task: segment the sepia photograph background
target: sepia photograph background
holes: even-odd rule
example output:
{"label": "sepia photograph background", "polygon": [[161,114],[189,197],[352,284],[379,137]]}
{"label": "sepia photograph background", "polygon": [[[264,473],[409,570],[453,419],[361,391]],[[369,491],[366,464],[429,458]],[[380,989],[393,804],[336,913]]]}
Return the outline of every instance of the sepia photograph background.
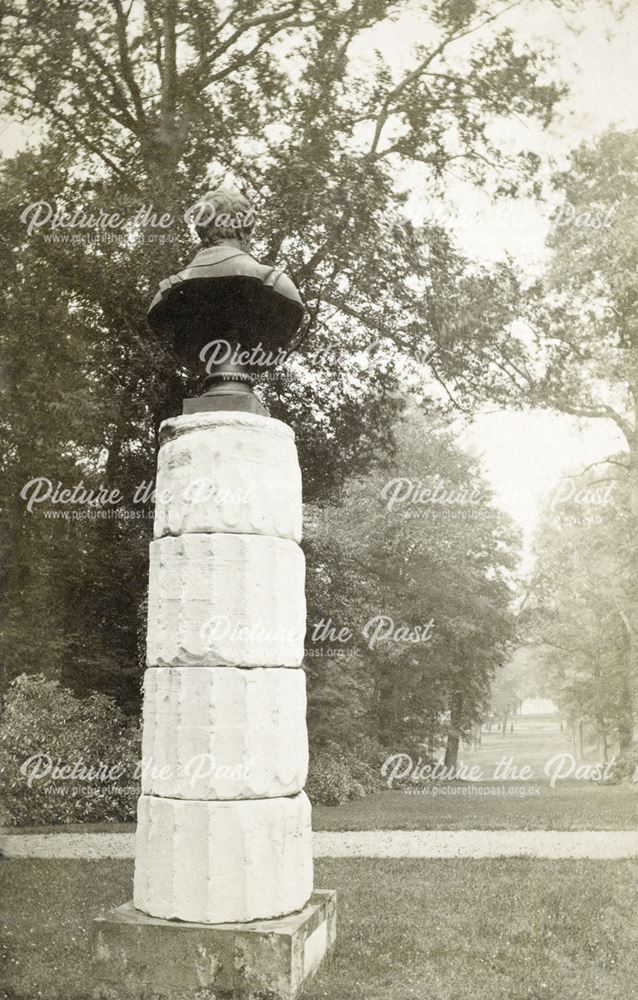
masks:
{"label": "sepia photograph background", "polygon": [[[251,361],[255,397],[294,432],[303,482],[306,630],[303,645],[315,886],[338,891],[337,944],[298,996],[312,1000],[627,1000],[637,991],[638,755],[638,4],[611,0],[55,0],[6,0],[1,6],[0,111],[2,417],[0,421],[3,592],[0,739],[0,843],[3,890],[2,995],[7,1000],[117,998],[126,992],[101,993],[89,946],[92,921],[131,897],[137,802],[151,762],[142,755],[142,684],[147,661],[148,582],[161,425],[201,392],[210,367],[204,354],[185,357],[146,318],[160,281],[183,270],[201,248],[197,227],[202,200],[219,189],[249,209],[245,251],[289,276],[304,303],[302,326],[273,365],[267,342]],[[203,484],[202,504],[249,502],[241,489],[223,498]],[[247,641],[277,643],[273,622],[262,620]],[[234,623],[217,619],[207,627],[226,638]]]}

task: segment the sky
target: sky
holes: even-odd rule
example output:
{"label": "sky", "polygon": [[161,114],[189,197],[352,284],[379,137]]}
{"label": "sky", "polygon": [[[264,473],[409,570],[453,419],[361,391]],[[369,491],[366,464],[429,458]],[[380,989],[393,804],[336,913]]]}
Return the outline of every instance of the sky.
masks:
{"label": "sky", "polygon": [[[517,135],[517,128],[510,125],[501,137],[504,144],[531,141],[561,169],[566,165],[569,151],[583,141],[590,141],[610,127],[625,129],[638,128],[638,0],[625,4],[622,20],[615,19],[611,0],[585,0],[576,14],[545,0],[527,1],[506,12],[501,23],[510,25],[519,39],[552,51],[556,72],[569,86],[569,92],[548,132]],[[524,535],[524,566],[529,566],[532,536],[543,498],[565,474],[604,457],[622,446],[616,428],[608,422],[583,420],[546,412],[496,412],[487,408],[462,435],[461,443],[480,458],[499,505],[521,525]],[[465,184],[453,182],[448,186],[445,213],[461,247],[471,257],[492,262],[508,254],[529,277],[540,274],[547,255],[544,245],[554,205],[518,200],[495,207],[485,194]],[[399,73],[406,68],[406,40],[429,42],[427,20],[419,13],[420,4],[415,0],[413,12],[364,41],[358,57],[365,62],[376,44]],[[0,119],[0,151],[9,156],[24,145],[30,135],[17,123]],[[416,215],[424,206],[419,204],[419,180],[417,175],[405,181],[413,190],[411,204]]]}
{"label": "sky", "polygon": [[[559,170],[567,167],[569,151],[584,141],[589,142],[611,127],[626,130],[638,128],[638,0],[624,5],[624,17],[618,19],[609,0],[587,0],[575,14],[557,8],[548,0],[515,7],[499,23],[511,25],[518,38],[552,52],[556,75],[570,87],[549,130],[522,134],[511,124],[501,131],[503,144],[531,141]],[[533,533],[545,498],[567,473],[578,470],[624,447],[620,433],[611,422],[579,419],[545,411],[522,412],[500,411],[487,406],[461,436],[460,443],[482,459],[483,470],[495,492],[496,501],[523,529],[523,569],[530,570]],[[548,256],[545,243],[556,202],[540,203],[519,199],[495,206],[485,193],[466,184],[451,183],[447,195],[447,218],[462,249],[471,257],[487,262],[509,255],[529,278],[540,275]],[[394,28],[394,37],[384,37],[383,52],[393,52],[398,68],[402,64],[405,36],[425,39],[425,23],[415,3],[415,13]],[[418,212],[418,192],[410,203]]]}
{"label": "sky", "polygon": [[[546,35],[556,45],[557,66],[571,88],[547,137],[547,143],[559,166],[564,166],[569,149],[594,138],[612,126],[621,129],[638,129],[638,3],[630,5],[621,22],[616,22],[607,2],[587,2],[580,18],[582,28],[577,35],[548,3],[544,4],[542,16],[526,15],[530,37]],[[467,437],[483,456],[483,466],[496,492],[498,502],[522,526],[524,533],[524,567],[529,567],[532,536],[544,496],[569,472],[601,459],[624,446],[619,430],[609,421],[584,420],[546,412],[487,414],[478,417]],[[529,203],[521,203],[522,226],[513,225],[511,220],[491,217],[488,208],[476,224],[470,224],[471,210],[464,214],[465,223],[457,233],[466,250],[485,259],[490,252],[496,257],[501,247],[531,274],[540,270],[546,257],[544,242],[549,228],[548,211]],[[469,194],[467,204],[481,201],[475,194]]]}

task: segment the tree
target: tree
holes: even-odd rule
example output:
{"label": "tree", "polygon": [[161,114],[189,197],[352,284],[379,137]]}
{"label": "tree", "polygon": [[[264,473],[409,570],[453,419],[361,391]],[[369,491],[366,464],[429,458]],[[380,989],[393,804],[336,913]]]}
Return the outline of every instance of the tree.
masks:
{"label": "tree", "polygon": [[[548,62],[497,25],[509,6],[491,2],[431,3],[424,12],[432,43],[415,47],[401,76],[379,52],[369,73],[359,71],[352,51],[374,30],[401,17],[409,5],[401,0],[355,0],[338,5],[321,0],[218,4],[110,0],[99,6],[84,0],[53,4],[39,0],[14,0],[3,7],[4,57],[0,77],[8,93],[6,112],[43,125],[53,160],[67,164],[52,186],[36,182],[28,193],[60,205],[117,211],[130,221],[136,205],[158,202],[177,219],[203,188],[208,167],[246,177],[263,202],[257,251],[284,263],[304,292],[310,313],[301,338],[307,346],[328,345],[337,356],[383,335],[427,360],[431,376],[454,384],[463,396],[485,395],[480,379],[499,385],[498,369],[488,363],[508,324],[512,289],[503,269],[493,276],[468,267],[438,227],[402,224],[399,170],[406,163],[421,165],[429,185],[452,167],[479,183],[491,175],[497,188],[509,193],[532,181],[539,162],[528,151],[510,158],[488,137],[493,120],[514,115],[548,122],[561,89],[542,81]],[[176,228],[177,244],[155,245],[152,262],[139,223],[126,228],[126,248],[79,245],[69,258],[69,246],[46,243],[45,254],[62,254],[58,268],[80,307],[91,302],[91,322],[100,322],[102,336],[119,338],[127,327],[134,344],[144,339],[139,295],[175,269],[175,251],[189,245],[187,227]],[[369,447],[359,448],[362,463],[379,444],[378,429],[392,417],[392,401],[366,406],[379,397],[378,366],[367,363],[354,390],[340,359],[311,371],[313,378],[282,380],[269,392],[274,408],[322,443],[326,426],[353,462],[352,439]],[[314,465],[306,455],[308,488],[320,488]],[[285,57],[293,50],[300,66],[292,82]]]}
{"label": "tree", "polygon": [[548,689],[548,684],[544,669],[545,665],[542,653],[536,645],[522,645],[515,649],[511,658],[497,674],[492,685],[491,694],[491,714],[501,719],[501,734],[505,735],[508,720],[526,698],[543,696]]}
{"label": "tree", "polygon": [[520,690],[520,677],[515,660],[511,660],[497,674],[491,689],[491,713],[501,720],[501,733],[505,736],[509,717],[515,712],[521,701]]}
{"label": "tree", "polygon": [[618,487],[610,503],[601,503],[601,496],[611,499],[610,493],[605,494],[599,480],[613,474],[614,465],[610,462],[606,470],[589,471],[573,479],[572,499],[558,504],[550,503],[539,528],[536,541],[536,568],[526,616],[543,653],[552,696],[573,728],[586,719],[597,730],[606,755],[609,741],[617,742],[622,752],[629,749],[632,738],[631,674],[628,653],[629,640],[624,611],[628,588],[630,567],[625,555],[631,520],[627,482],[610,481]]}
{"label": "tree", "polygon": [[[418,164],[430,193],[451,168],[507,194],[533,185],[537,161],[529,151],[510,158],[490,139],[490,125],[500,117],[549,121],[561,88],[550,80],[548,60],[498,25],[508,6],[488,2],[431,3],[424,12],[431,42],[413,47],[398,71],[378,52],[369,71],[359,70],[355,50],[408,9],[407,1],[378,0],[204,3],[200,0],[111,0],[97,5],[87,0],[9,0],[2,7],[4,113],[38,126],[41,143],[5,164],[7,257],[2,297],[4,359],[8,362],[5,418],[1,429],[6,459],[5,535],[18,541],[6,554],[7,601],[24,609],[15,613],[4,647],[11,677],[36,659],[81,691],[105,684],[126,704],[136,705],[141,670],[139,624],[146,579],[145,547],[150,527],[113,519],[71,533],[69,526],[25,517],[19,491],[43,467],[52,479],[130,491],[153,476],[159,423],[193,392],[200,371],[177,365],[168,345],[149,335],[142,310],[158,281],[192,256],[192,236],[182,214],[216,177],[229,173],[246,179],[261,208],[255,251],[286,267],[302,290],[309,312],[299,340],[301,356],[262,390],[274,416],[286,419],[297,430],[307,498],[324,499],[392,447],[391,429],[402,404],[395,393],[407,358],[417,355],[431,407],[450,397],[467,409],[488,391],[500,399],[507,385],[502,356],[515,360],[521,349],[507,333],[519,289],[506,266],[489,273],[463,259],[438,225],[414,226],[403,212],[402,167]],[[38,201],[65,213],[118,214],[122,223],[115,232],[28,226]],[[175,219],[168,233],[140,218],[140,206]],[[38,622],[33,634],[18,640],[27,621]],[[40,403],[29,409],[22,400],[34,391]],[[36,550],[43,570],[32,566]]]}
{"label": "tree", "polygon": [[581,146],[573,155],[569,169],[556,179],[564,200],[549,242],[554,255],[543,287],[534,291],[536,306],[532,321],[541,353],[542,369],[530,383],[529,399],[582,418],[610,421],[620,433],[626,450],[608,460],[607,475],[627,480],[628,520],[626,538],[615,537],[623,562],[621,577],[627,586],[621,593],[614,587],[615,603],[614,620],[625,630],[631,680],[629,695],[635,704],[638,673],[638,278],[638,133],[607,132],[594,146]]}
{"label": "tree", "polygon": [[505,660],[514,634],[511,577],[516,558],[517,537],[507,519],[491,503],[491,496],[473,461],[458,448],[444,424],[415,411],[397,427],[397,451],[390,464],[348,484],[339,507],[329,506],[310,512],[306,543],[311,567],[308,579],[309,617],[309,647],[320,646],[325,630],[312,629],[316,620],[332,623],[331,645],[351,651],[347,659],[308,656],[310,737],[318,723],[329,729],[330,720],[314,706],[332,704],[360,730],[363,726],[387,748],[426,746],[433,750],[447,741],[448,765],[455,765],[459,736],[484,714],[488,702],[491,678]]}

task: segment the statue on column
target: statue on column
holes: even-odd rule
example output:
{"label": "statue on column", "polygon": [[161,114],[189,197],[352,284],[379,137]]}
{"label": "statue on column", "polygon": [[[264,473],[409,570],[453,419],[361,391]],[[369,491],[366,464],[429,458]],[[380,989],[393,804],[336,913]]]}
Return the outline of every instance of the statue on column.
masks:
{"label": "statue on column", "polygon": [[292,282],[280,271],[253,258],[247,246],[254,220],[251,204],[238,192],[223,188],[205,195],[192,212],[202,247],[188,267],[162,282],[148,314],[151,328],[168,331],[180,359],[211,358],[210,344],[224,340],[231,355],[208,366],[204,395],[184,402],[184,414],[164,420],[160,428],[154,537],[150,547],[147,650],[144,686],[142,757],[154,765],[143,769],[138,810],[133,899],[94,922],[94,953],[102,979],[135,998],[219,996],[260,996],[291,1000],[317,968],[336,938],[336,892],[313,889],[311,806],[304,790],[308,766],[304,648],[306,620],[302,534],[302,483],[293,430],[269,415],[251,390],[251,352],[285,352],[303,319],[303,303]]}
{"label": "statue on column", "polygon": [[[226,788],[209,779],[197,788],[174,781],[160,787],[144,781],[139,806],[134,898],[139,909],[153,916],[211,923],[276,917],[305,906],[312,892],[310,808],[303,792],[307,767],[304,673],[301,668],[305,628],[304,561],[301,547],[301,478],[292,429],[268,416],[251,390],[252,376],[243,355],[256,348],[286,348],[303,317],[303,305],[291,281],[279,271],[256,260],[246,249],[255,216],[249,201],[233,189],[211,191],[190,211],[203,247],[186,269],[162,282],[149,314],[151,325],[171,330],[175,353],[190,360],[207,353],[211,343],[222,341],[233,350],[231,359],[208,368],[208,386],[203,396],[185,402],[185,413],[161,424],[157,477],[158,495],[169,498],[157,506],[150,555],[147,648],[144,706],[143,756],[163,755],[180,773],[190,765],[179,758],[192,730],[204,740],[191,748],[193,760],[209,753],[240,774],[247,746],[254,761],[254,777]],[[280,765],[277,748],[284,718],[298,735],[294,760]],[[182,856],[166,861],[162,852],[179,841]],[[230,844],[244,829],[242,854]],[[294,782],[280,781],[279,770],[294,773]],[[185,864],[200,888],[182,877]],[[264,708],[256,715],[251,699]],[[267,745],[256,748],[263,734]]]}
{"label": "statue on column", "polygon": [[189,210],[203,247],[185,269],[163,280],[149,310],[148,321],[152,329],[170,331],[175,352],[188,360],[198,357],[207,364],[208,375],[203,396],[184,402],[184,413],[220,409],[239,409],[266,415],[267,411],[252,393],[251,352],[266,355],[287,349],[303,318],[304,308],[300,295],[289,277],[275,266],[258,261],[249,251],[249,242],[255,219],[254,208],[248,199],[235,189],[223,187],[208,193]]}

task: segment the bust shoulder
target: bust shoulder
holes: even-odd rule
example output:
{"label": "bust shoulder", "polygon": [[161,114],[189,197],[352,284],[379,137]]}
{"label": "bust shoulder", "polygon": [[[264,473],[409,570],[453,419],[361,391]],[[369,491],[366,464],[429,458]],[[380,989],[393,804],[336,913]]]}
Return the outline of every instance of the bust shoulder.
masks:
{"label": "bust shoulder", "polygon": [[200,250],[184,270],[180,271],[178,276],[183,280],[190,280],[194,278],[232,276],[237,275],[257,277],[261,279],[268,269],[249,253],[239,247],[230,244],[222,243]]}

